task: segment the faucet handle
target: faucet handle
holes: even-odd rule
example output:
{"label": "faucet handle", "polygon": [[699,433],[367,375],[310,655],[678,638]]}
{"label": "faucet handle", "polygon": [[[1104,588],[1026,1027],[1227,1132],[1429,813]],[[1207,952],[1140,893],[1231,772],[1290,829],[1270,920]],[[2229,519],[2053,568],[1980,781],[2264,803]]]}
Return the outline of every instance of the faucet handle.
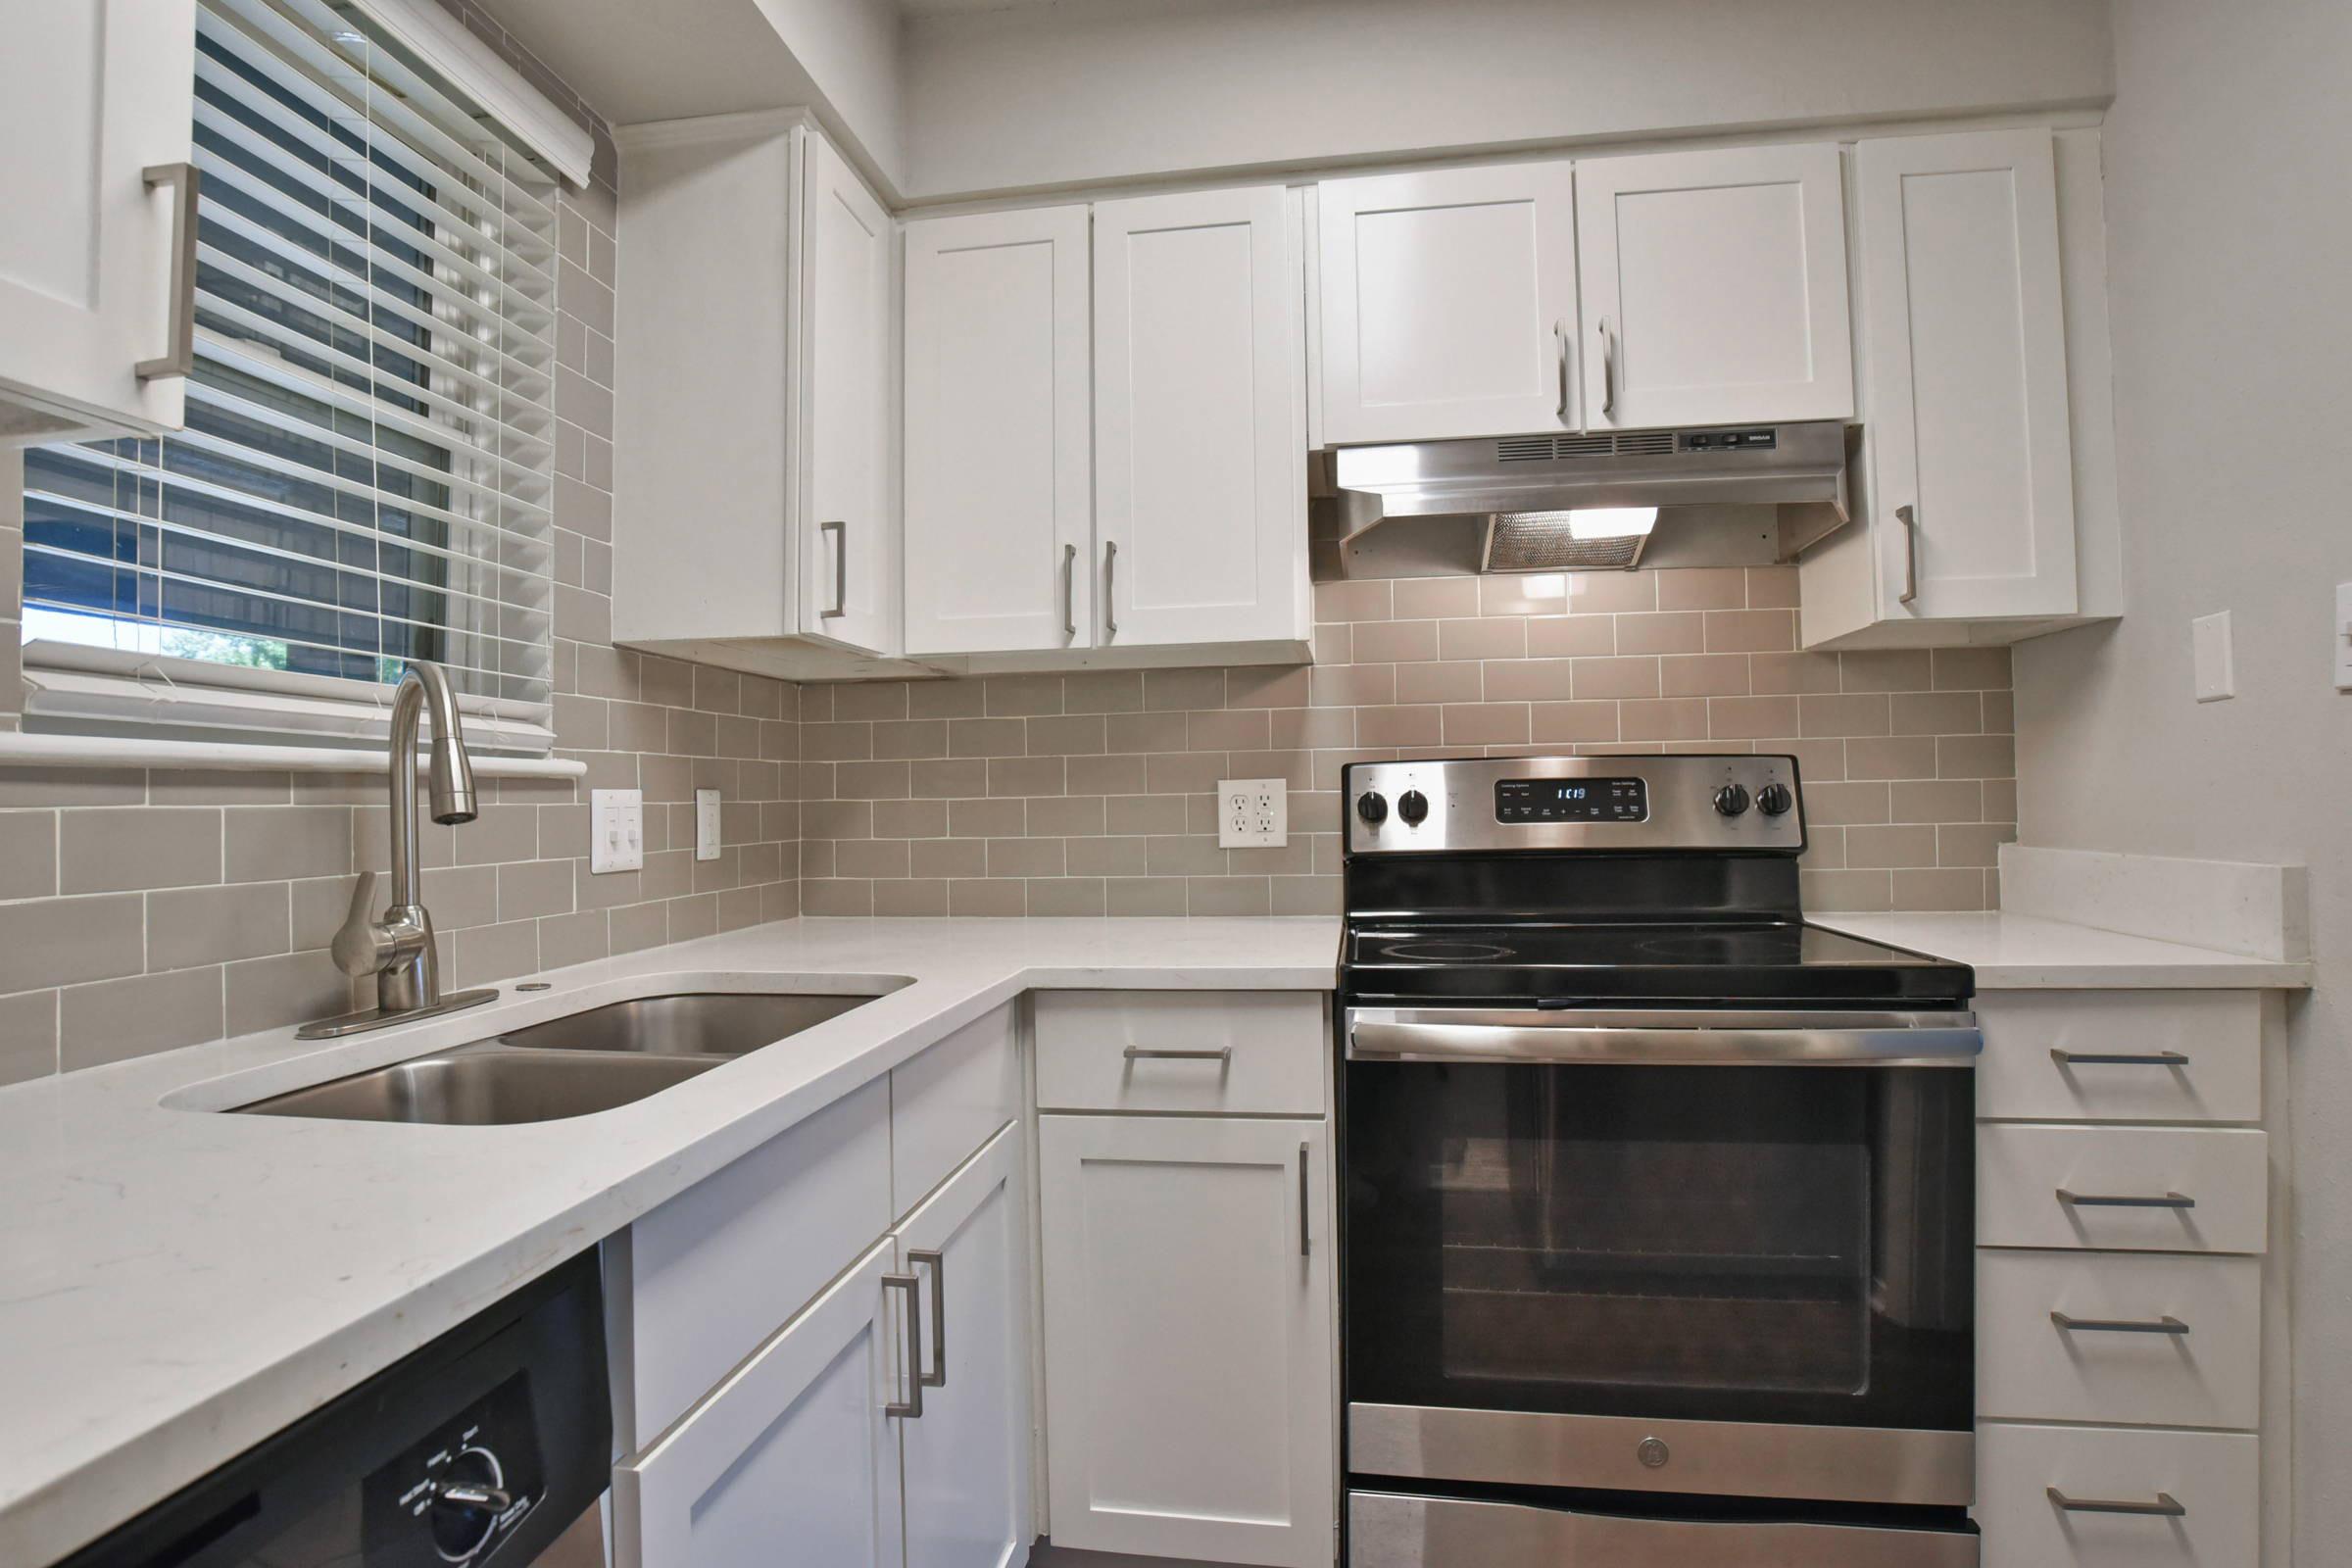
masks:
{"label": "faucet handle", "polygon": [[379,972],[392,956],[394,938],[372,919],[376,872],[369,870],[361,872],[345,920],[331,941],[330,954],[340,969],[354,977]]}

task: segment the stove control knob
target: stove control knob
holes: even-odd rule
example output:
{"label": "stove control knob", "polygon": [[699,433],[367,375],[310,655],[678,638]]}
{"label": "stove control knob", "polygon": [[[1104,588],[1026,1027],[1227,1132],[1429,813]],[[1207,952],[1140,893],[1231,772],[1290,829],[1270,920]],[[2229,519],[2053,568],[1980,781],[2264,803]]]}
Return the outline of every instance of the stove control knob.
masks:
{"label": "stove control knob", "polygon": [[1756,795],[1756,806],[1765,815],[1777,817],[1786,813],[1795,805],[1793,795],[1786,785],[1776,782],[1767,784]]}
{"label": "stove control knob", "polygon": [[1398,798],[1397,810],[1400,819],[1408,825],[1416,826],[1427,817],[1429,808],[1427,798],[1419,790],[1407,790]]}
{"label": "stove control knob", "polygon": [[501,1517],[513,1506],[514,1496],[505,1489],[501,1465],[494,1454],[479,1446],[464,1447],[451,1462],[445,1475],[433,1485],[429,1507],[429,1530],[438,1554],[446,1563],[465,1564],[489,1544]]}
{"label": "stove control knob", "polygon": [[1740,784],[1731,783],[1722,787],[1714,796],[1714,808],[1724,817],[1737,817],[1748,811],[1751,802],[1749,792]]}
{"label": "stove control knob", "polygon": [[1368,825],[1377,826],[1388,817],[1388,805],[1385,798],[1377,792],[1367,791],[1359,797],[1356,803],[1356,812],[1360,819]]}

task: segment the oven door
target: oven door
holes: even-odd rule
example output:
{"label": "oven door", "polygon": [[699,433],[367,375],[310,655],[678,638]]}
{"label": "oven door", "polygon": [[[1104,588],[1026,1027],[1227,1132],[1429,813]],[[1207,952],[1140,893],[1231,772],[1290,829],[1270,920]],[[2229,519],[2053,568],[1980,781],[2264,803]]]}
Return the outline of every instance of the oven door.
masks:
{"label": "oven door", "polygon": [[1974,1018],[1965,1013],[1636,1012],[1351,1008],[1345,1019],[1346,1341],[1350,1472],[1361,1475],[1553,1487],[1944,1505],[1973,1497]]}

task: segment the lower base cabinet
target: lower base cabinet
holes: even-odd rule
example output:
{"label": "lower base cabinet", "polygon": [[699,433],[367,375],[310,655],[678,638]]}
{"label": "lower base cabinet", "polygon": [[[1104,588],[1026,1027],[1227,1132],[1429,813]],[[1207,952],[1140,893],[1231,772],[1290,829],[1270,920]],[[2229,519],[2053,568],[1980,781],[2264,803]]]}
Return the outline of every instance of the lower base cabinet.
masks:
{"label": "lower base cabinet", "polygon": [[1984,1536],[1984,1568],[2249,1568],[2259,1531],[2259,1439],[2245,1434],[1986,1422],[1979,1426],[1979,1498],[1974,1511]]}
{"label": "lower base cabinet", "polygon": [[1009,1124],[658,1440],[614,1470],[615,1568],[761,1568],[783,1561],[836,1568],[1021,1568],[1033,1538],[1030,1326],[1022,1129]]}
{"label": "lower base cabinet", "polygon": [[903,1393],[906,1374],[886,1287],[898,1245],[894,1236],[876,1246],[658,1442],[614,1470],[615,1562],[622,1568],[731,1568],[791,1558],[831,1568],[900,1568],[903,1559],[899,1423],[886,1410]]}
{"label": "lower base cabinet", "polygon": [[1229,1563],[1319,1568],[1333,1561],[1336,1497],[1332,1269],[1326,1130],[1322,1121],[1046,1114],[1038,1118],[1051,1532],[1055,1546]]}

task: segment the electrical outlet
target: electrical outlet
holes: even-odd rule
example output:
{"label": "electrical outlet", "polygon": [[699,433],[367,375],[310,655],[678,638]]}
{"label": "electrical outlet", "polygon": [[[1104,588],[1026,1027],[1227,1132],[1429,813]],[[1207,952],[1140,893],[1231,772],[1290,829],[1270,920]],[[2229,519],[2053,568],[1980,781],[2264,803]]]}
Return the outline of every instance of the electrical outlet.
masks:
{"label": "electrical outlet", "polygon": [[2336,586],[2333,645],[2333,666],[2335,687],[2340,691],[2352,692],[2352,581]]}
{"label": "electrical outlet", "polygon": [[1219,781],[1219,843],[1222,848],[1280,847],[1287,845],[1287,781],[1279,779]]}
{"label": "electrical outlet", "polygon": [[2222,612],[2192,619],[2192,646],[2194,669],[2194,694],[2196,702],[2207,703],[2234,698],[2233,641],[2230,612]]}
{"label": "electrical outlet", "polygon": [[699,788],[695,791],[696,859],[712,860],[719,858],[721,846],[721,792],[714,788]]}
{"label": "electrical outlet", "polygon": [[591,873],[600,874],[641,869],[643,865],[644,846],[642,792],[637,790],[593,790],[592,795]]}

